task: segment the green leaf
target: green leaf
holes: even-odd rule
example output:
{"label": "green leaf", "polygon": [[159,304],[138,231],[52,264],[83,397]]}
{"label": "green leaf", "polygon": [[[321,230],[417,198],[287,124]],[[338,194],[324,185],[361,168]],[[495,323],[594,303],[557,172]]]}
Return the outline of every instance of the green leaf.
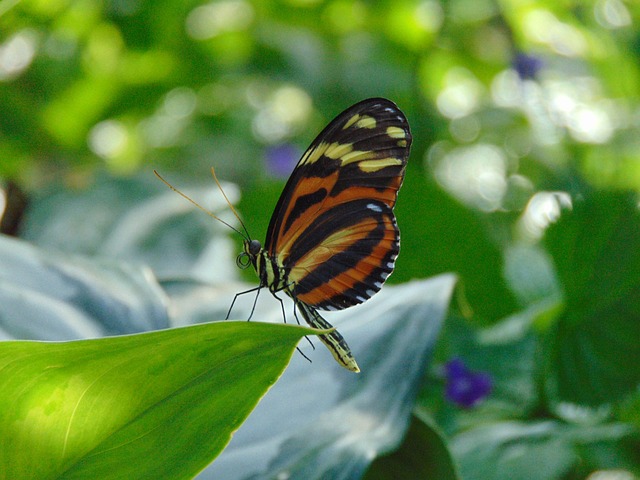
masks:
{"label": "green leaf", "polygon": [[363,480],[392,480],[400,478],[407,479],[424,479],[455,480],[459,478],[452,458],[443,435],[438,430],[432,421],[426,418],[420,419],[414,417],[401,447],[396,451],[388,455],[379,458],[373,463]]}
{"label": "green leaf", "polygon": [[134,335],[59,343],[12,341],[0,343],[0,479],[80,479],[191,478],[218,455],[267,390],[275,383],[287,365],[300,338],[311,331],[300,327],[252,322],[220,322]]}
{"label": "green leaf", "polygon": [[640,431],[640,391],[638,391],[628,397],[620,406],[618,414],[619,419],[633,425]]}
{"label": "green leaf", "polygon": [[505,259],[504,275],[521,304],[527,306],[537,302],[560,296],[560,290],[551,258],[547,252],[539,245],[520,242],[510,246],[504,251]]}
{"label": "green leaf", "polygon": [[559,221],[548,230],[545,240],[556,266],[565,296],[565,309],[548,338],[545,359],[547,393],[552,400],[571,402],[594,406],[615,402],[636,389],[640,383],[640,369],[629,366],[640,365],[640,242],[640,215],[635,194],[597,192],[574,206],[574,211],[564,214]]}
{"label": "green leaf", "polygon": [[[505,421],[475,428],[462,433],[452,439],[451,449],[460,466],[461,477],[477,480],[543,480],[565,478],[567,474],[582,465],[585,459],[580,456],[577,446],[588,447],[605,444],[614,445],[625,440],[633,435],[633,429],[625,424],[612,424],[599,426],[581,425],[566,425],[555,421],[525,422]],[[575,478],[585,478],[584,475]]]}

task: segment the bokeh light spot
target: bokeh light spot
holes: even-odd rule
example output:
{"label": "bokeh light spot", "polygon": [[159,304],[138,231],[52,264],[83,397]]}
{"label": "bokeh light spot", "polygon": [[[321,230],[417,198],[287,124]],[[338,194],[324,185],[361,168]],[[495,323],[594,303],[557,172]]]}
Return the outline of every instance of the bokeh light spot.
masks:
{"label": "bokeh light spot", "polygon": [[28,30],[24,30],[11,37],[0,46],[0,81],[4,81],[13,79],[17,77],[25,70],[29,67],[36,53],[37,37],[34,31]]}
{"label": "bokeh light spot", "polygon": [[587,42],[582,33],[575,27],[566,23],[561,22],[554,14],[547,10],[539,9],[534,9],[525,16],[523,25],[525,34],[533,41],[549,46],[552,50],[561,55],[572,57],[582,56],[586,54],[588,47]]}
{"label": "bokeh light spot", "polygon": [[434,166],[435,177],[442,186],[460,200],[469,205],[484,211],[493,211],[499,208],[507,189],[506,171],[507,167],[506,159],[501,149],[489,144],[479,144],[471,146],[456,148],[445,154],[438,160]]}
{"label": "bokeh light spot", "polygon": [[186,30],[191,37],[198,40],[203,40],[212,38],[224,32],[240,31],[245,29],[252,23],[254,16],[254,11],[252,6],[248,2],[241,0],[223,0],[225,1],[214,2],[204,5],[198,6],[189,13],[186,19]]}
{"label": "bokeh light spot", "polygon": [[190,88],[184,87],[177,87],[166,94],[164,101],[164,110],[167,115],[174,117],[185,117],[190,115],[194,112],[197,102],[196,94]]}
{"label": "bokeh light spot", "polygon": [[469,143],[477,139],[481,130],[481,123],[475,115],[471,115],[453,119],[449,124],[449,129],[453,138],[461,143]]}
{"label": "bokeh light spot", "polygon": [[626,27],[632,24],[631,14],[623,2],[619,0],[599,0],[594,6],[594,15],[599,24],[605,28],[614,29]]}
{"label": "bokeh light spot", "polygon": [[444,13],[441,5],[435,1],[430,0],[421,2],[416,6],[415,13],[415,18],[418,25],[428,32],[437,32],[440,28],[444,20]]}
{"label": "bokeh light spot", "polygon": [[305,124],[312,111],[312,102],[310,96],[303,90],[295,86],[287,85],[279,88],[270,94],[265,102],[254,102],[258,105],[258,111],[253,121],[253,133],[260,140],[267,143],[278,143],[291,136]]}
{"label": "bokeh light spot", "polygon": [[449,118],[458,118],[472,113],[478,105],[482,89],[481,85],[469,71],[460,67],[456,67],[447,72],[445,79],[445,86],[438,96],[436,101],[438,108],[442,114]]}
{"label": "bokeh light spot", "polygon": [[89,133],[88,143],[91,150],[97,155],[108,160],[116,157],[123,153],[127,146],[128,140],[128,133],[125,127],[121,122],[114,120],[105,120],[95,125]]}

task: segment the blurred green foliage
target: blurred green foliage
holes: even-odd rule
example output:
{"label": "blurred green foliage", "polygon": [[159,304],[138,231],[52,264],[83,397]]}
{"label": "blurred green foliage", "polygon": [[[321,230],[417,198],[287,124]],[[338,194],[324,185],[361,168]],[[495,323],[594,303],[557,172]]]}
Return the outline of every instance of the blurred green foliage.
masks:
{"label": "blurred green foliage", "polygon": [[[629,0],[548,1],[436,0],[414,1],[301,0],[275,1],[221,0],[211,2],[59,0],[0,2],[0,179],[33,204],[46,206],[51,192],[96,190],[107,174],[150,178],[155,167],[177,184],[213,188],[209,168],[214,166],[220,177],[238,183],[243,195],[238,207],[253,236],[261,240],[284,182],[267,162],[271,148],[288,144],[302,152],[320,129],[341,110],[370,95],[391,98],[408,116],[415,142],[396,211],[402,234],[402,250],[391,282],[452,271],[460,275],[457,302],[440,345],[439,360],[456,355],[496,377],[493,397],[477,410],[460,412],[442,402],[438,382],[428,381],[419,408],[436,416],[464,472],[484,458],[483,473],[495,462],[510,472],[522,467],[522,478],[530,478],[536,464],[500,463],[502,442],[516,442],[533,455],[554,450],[548,441],[562,442],[555,465],[545,478],[581,478],[593,471],[622,469],[640,474],[639,444],[640,286],[638,191],[640,187],[640,3]],[[73,242],[39,238],[45,243],[72,250]],[[7,194],[7,212],[23,205]],[[484,452],[472,443],[497,438]],[[100,216],[92,207],[86,225]]]}

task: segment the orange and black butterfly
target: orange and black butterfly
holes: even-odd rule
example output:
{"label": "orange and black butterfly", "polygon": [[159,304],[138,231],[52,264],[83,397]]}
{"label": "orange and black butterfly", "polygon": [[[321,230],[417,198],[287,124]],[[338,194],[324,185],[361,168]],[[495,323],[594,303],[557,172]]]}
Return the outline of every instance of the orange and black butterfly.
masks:
{"label": "orange and black butterfly", "polygon": [[[268,287],[272,293],[283,291],[293,299],[296,307],[310,326],[325,329],[332,327],[316,310],[340,310],[363,302],[379,291],[392,270],[399,251],[399,232],[393,212],[397,194],[403,180],[411,142],[409,126],[404,114],[388,99],[374,98],[360,102],[341,113],[320,133],[299,161],[287,183],[271,218],[264,247],[256,240],[245,239],[242,256],[252,264],[258,275],[261,287]],[[319,337],[340,364],[352,371],[360,371],[344,338],[335,330]]]}
{"label": "orange and black butterfly", "polygon": [[[340,310],[362,303],[378,292],[393,269],[399,250],[399,232],[393,210],[404,175],[411,143],[411,134],[406,117],[393,102],[382,98],[373,98],[359,102],[338,115],[316,138],[295,167],[280,197],[270,221],[264,245],[244,234],[243,252],[238,256],[238,264],[243,267],[252,264],[260,280],[260,288],[266,287],[275,295],[282,291],[292,298],[296,308],[311,327],[325,329],[333,328],[317,310]],[[357,373],[359,368],[344,338],[336,330],[319,336],[340,365]]]}

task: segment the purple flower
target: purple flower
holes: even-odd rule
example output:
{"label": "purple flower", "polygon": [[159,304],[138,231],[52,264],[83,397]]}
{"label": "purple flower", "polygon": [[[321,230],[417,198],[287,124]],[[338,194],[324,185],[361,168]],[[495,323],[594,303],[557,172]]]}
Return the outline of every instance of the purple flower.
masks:
{"label": "purple flower", "polygon": [[451,402],[464,408],[470,408],[478,405],[488,396],[492,389],[493,383],[490,375],[484,372],[474,372],[469,370],[462,360],[458,358],[454,358],[445,365],[446,386],[445,397]]}
{"label": "purple flower", "polygon": [[272,175],[279,178],[286,178],[290,175],[300,156],[299,150],[294,146],[290,144],[281,144],[272,147],[268,147],[265,153],[265,156],[267,171]]}
{"label": "purple flower", "polygon": [[535,79],[538,73],[543,66],[543,61],[537,57],[519,52],[515,56],[513,60],[513,67],[521,80],[531,79]]}

